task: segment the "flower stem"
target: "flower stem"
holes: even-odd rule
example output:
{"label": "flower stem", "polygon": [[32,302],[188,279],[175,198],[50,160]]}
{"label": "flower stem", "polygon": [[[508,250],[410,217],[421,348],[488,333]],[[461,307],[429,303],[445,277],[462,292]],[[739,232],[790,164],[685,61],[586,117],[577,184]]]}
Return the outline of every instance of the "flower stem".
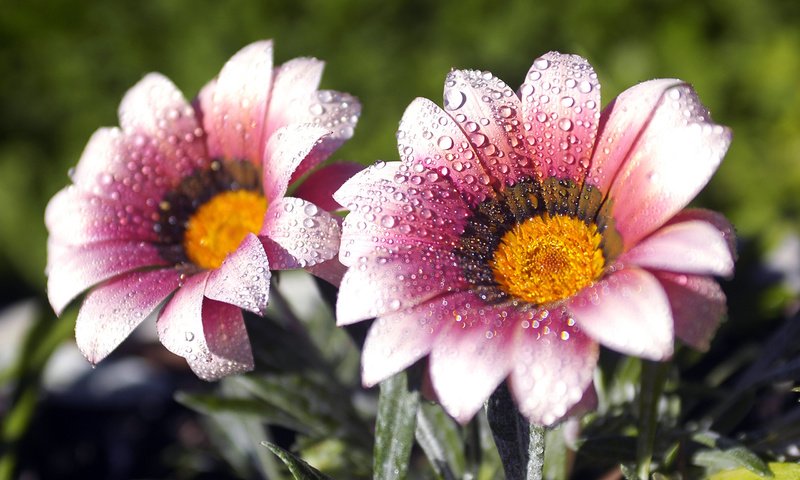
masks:
{"label": "flower stem", "polygon": [[658,362],[642,360],[642,364],[640,380],[639,407],[639,428],[637,440],[636,471],[639,480],[645,480],[649,478],[658,421],[658,404],[666,380],[669,362]]}
{"label": "flower stem", "polygon": [[543,476],[545,441],[545,427],[529,423],[518,411],[505,384],[501,384],[492,395],[487,403],[487,416],[502,463],[507,478],[534,480],[541,480]]}

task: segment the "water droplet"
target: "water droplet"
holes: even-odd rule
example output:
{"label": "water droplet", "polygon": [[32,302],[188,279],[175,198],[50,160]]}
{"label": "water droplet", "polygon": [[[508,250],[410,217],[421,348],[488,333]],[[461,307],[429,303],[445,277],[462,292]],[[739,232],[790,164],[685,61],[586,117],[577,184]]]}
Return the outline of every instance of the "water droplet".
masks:
{"label": "water droplet", "polygon": [[583,80],[578,86],[578,90],[583,93],[590,93],[593,87],[591,83],[587,80]]}
{"label": "water droplet", "polygon": [[570,119],[566,118],[562,118],[558,123],[559,128],[564,131],[570,131],[573,127],[573,123]]}
{"label": "water droplet", "polygon": [[315,204],[311,203],[307,203],[304,208],[304,212],[306,215],[313,216],[317,214],[319,210],[318,211],[318,207]]}
{"label": "water droplet", "polygon": [[449,89],[445,92],[444,101],[444,105],[446,109],[451,110],[456,110],[462,107],[466,101],[466,94],[458,90]]}
{"label": "water droplet", "polygon": [[480,133],[475,133],[470,136],[470,139],[476,147],[483,147],[487,142],[487,137],[484,135]]}
{"label": "water droplet", "polygon": [[445,150],[449,150],[453,147],[454,143],[451,137],[447,136],[442,136],[437,140],[437,145],[441,148]]}
{"label": "water droplet", "polygon": [[194,337],[194,333],[189,331],[185,332],[185,337],[184,335],[185,340],[190,342],[193,341]]}
{"label": "water droplet", "polygon": [[325,113],[325,109],[322,105],[318,103],[313,103],[309,108],[310,113],[317,116],[321,115]]}
{"label": "water droplet", "polygon": [[548,68],[550,65],[550,63],[548,59],[541,57],[537,59],[536,59],[533,64],[536,68],[540,70],[544,70]]}
{"label": "water droplet", "polygon": [[513,109],[507,106],[504,106],[500,108],[498,112],[500,116],[504,118],[508,118],[512,116],[513,114]]}
{"label": "water droplet", "polygon": [[381,225],[386,228],[390,228],[394,227],[397,223],[397,221],[395,217],[390,215],[386,215],[381,218]]}
{"label": "water droplet", "polygon": [[562,97],[561,104],[564,107],[569,108],[573,106],[575,102],[574,98],[573,98],[569,96]]}

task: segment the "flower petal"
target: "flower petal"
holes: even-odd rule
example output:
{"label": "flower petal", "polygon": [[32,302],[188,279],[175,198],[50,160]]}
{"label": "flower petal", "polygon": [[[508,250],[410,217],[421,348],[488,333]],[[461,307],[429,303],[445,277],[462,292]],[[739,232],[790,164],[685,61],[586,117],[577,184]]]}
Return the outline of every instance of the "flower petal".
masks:
{"label": "flower petal", "polygon": [[310,123],[310,106],[320,82],[324,68],[324,62],[314,58],[295,58],[275,68],[273,73],[274,77],[264,132],[264,138],[268,138],[277,130],[291,123]]}
{"label": "flower petal", "polygon": [[466,285],[461,269],[452,253],[441,249],[419,248],[408,248],[400,251],[361,257],[347,272],[342,280],[338,295],[336,316],[338,325],[345,325],[415,306],[444,292],[451,292],[462,288]]}
{"label": "flower petal", "polygon": [[682,273],[730,277],[733,273],[734,260],[724,233],[711,224],[701,220],[688,220],[677,223],[671,223],[661,228],[626,252],[619,260],[624,264],[630,263],[647,268]]}
{"label": "flower petal", "polygon": [[335,193],[335,198],[351,210],[344,222],[342,245],[340,249],[340,256],[346,265],[360,256],[373,253],[376,247],[395,248],[401,245],[435,245],[457,243],[470,213],[460,196],[453,192],[451,184],[432,170],[423,176],[411,173],[410,169],[400,162],[391,162],[386,164],[379,163],[356,175]]}
{"label": "flower petal", "polygon": [[154,229],[152,217],[147,217],[153,210],[145,206],[127,204],[96,196],[81,190],[73,184],[61,190],[50,200],[45,211],[45,223],[51,237],[59,242],[75,245],[113,240],[132,240],[150,242],[158,241],[158,237]]}
{"label": "flower petal", "polygon": [[538,179],[551,177],[574,180],[578,185],[582,184],[596,140],[600,108],[600,85],[590,63],[580,56],[549,52],[534,61],[519,91],[522,102],[522,119],[526,132],[526,141],[531,145]]}
{"label": "flower petal", "polygon": [[209,273],[205,272],[188,278],[162,311],[157,323],[159,339],[168,350],[187,359],[192,371],[199,377],[205,380],[215,380],[231,374],[247,371],[253,369],[253,360],[248,337],[244,326],[241,310],[237,307],[210,299],[205,299],[203,295]]}
{"label": "flower petal", "polygon": [[608,194],[612,201],[612,214],[627,249],[660,226],[689,203],[708,181],[722,159],[730,143],[731,133],[729,129],[712,123],[708,111],[702,106],[695,92],[690,86],[684,84],[667,89],[662,96],[647,126],[641,133],[614,181]]}
{"label": "flower petal", "polygon": [[626,268],[612,274],[592,286],[585,288],[567,303],[567,307],[582,330],[588,335],[603,345],[623,353],[660,361],[668,357],[673,353],[673,320],[667,296],[660,284],[649,272],[635,268]]}
{"label": "flower petal", "polygon": [[567,312],[560,309],[536,313],[532,320],[527,320],[522,324],[530,326],[517,330],[518,342],[514,364],[510,377],[510,386],[520,410],[532,423],[549,425],[566,415],[570,408],[580,401],[591,382],[599,354],[599,346],[576,327],[570,320]]}
{"label": "flower petal", "polygon": [[470,420],[509,372],[515,355],[515,330],[520,324],[515,321],[516,307],[486,305],[471,293],[466,292],[442,297],[438,315],[442,323],[430,356],[430,378],[439,400],[444,409],[459,422],[463,424]]}
{"label": "flower petal", "polygon": [[333,194],[349,179],[357,173],[364,169],[363,165],[357,163],[347,162],[334,163],[321,168],[311,173],[294,191],[292,196],[303,199],[315,204],[322,209],[328,211],[334,211],[342,208],[333,198]]}
{"label": "flower petal", "polygon": [[737,254],[735,229],[733,225],[721,214],[710,210],[697,208],[688,208],[680,211],[665,224],[668,225],[688,221],[702,221],[713,225],[723,236],[726,242],[731,256],[735,259]]}
{"label": "flower petal", "polygon": [[269,138],[264,155],[263,170],[263,182],[264,194],[270,204],[285,195],[292,176],[299,164],[319,146],[322,139],[331,134],[328,130],[306,124],[294,124],[282,128]]}
{"label": "flower petal", "polygon": [[149,315],[180,285],[180,273],[173,269],[158,270],[125,274],[93,289],[86,297],[78,314],[75,331],[77,345],[86,358],[93,364],[98,363],[110,353]]}
{"label": "flower petal", "polygon": [[220,267],[210,273],[204,292],[206,298],[234,305],[262,316],[267,308],[271,275],[269,262],[263,246],[257,236],[249,233],[243,240],[239,247],[226,258]]}
{"label": "flower petal", "polygon": [[269,259],[269,267],[274,270],[297,268],[303,268],[329,260],[337,255],[340,241],[340,225],[335,217],[311,203],[298,198],[284,197],[270,204],[265,215],[265,221],[259,234]]}
{"label": "flower petal", "polygon": [[725,295],[717,282],[711,278],[704,276],[687,275],[665,272],[654,272],[668,296],[674,319],[675,331],[676,336],[684,342],[694,348],[703,351],[708,350],[710,342],[727,311]]}
{"label": "flower petal", "polygon": [[491,179],[477,158],[477,154],[465,134],[454,120],[435,104],[426,98],[417,98],[407,108],[400,123],[398,134],[398,148],[402,162],[417,175],[422,174],[426,169],[448,178],[469,205],[473,206],[495,195]]}
{"label": "flower petal", "polygon": [[601,111],[600,123],[601,129],[592,156],[587,183],[596,187],[603,193],[607,193],[620,167],[624,164],[638,139],[647,127],[666,89],[682,84],[681,80],[671,79],[657,79],[640,83],[624,91]]}
{"label": "flower petal", "polygon": [[150,73],[127,92],[119,106],[119,117],[121,129],[143,150],[157,149],[159,155],[152,155],[157,164],[150,166],[158,169],[158,175],[167,177],[173,185],[197,169],[205,167],[209,162],[205,146],[205,139],[194,109],[184,98],[183,94],[169,79],[158,73]]}
{"label": "flower petal", "polygon": [[335,257],[331,259],[305,268],[305,270],[317,277],[326,281],[334,286],[339,287],[344,275],[348,268],[341,263],[338,258]]}
{"label": "flower petal", "polygon": [[143,242],[131,241],[114,241],[90,244],[76,247],[59,245],[49,238],[47,271],[48,277],[47,294],[52,307],[59,315],[72,299],[88,288],[120,274],[144,267],[164,266],[168,264],[152,245]]}
{"label": "flower petal", "polygon": [[263,157],[265,141],[264,133],[273,75],[273,49],[271,41],[260,41],[251,44],[238,51],[223,67],[218,76],[203,88],[199,95],[199,103],[202,114],[203,127],[207,135],[208,151],[210,158],[234,160],[249,160],[259,165]]}
{"label": "flower petal", "polygon": [[510,185],[525,177],[532,177],[535,169],[522,121],[520,99],[506,83],[487,72],[471,70],[453,70],[447,76],[444,93],[445,109],[459,124],[488,172],[502,184]]}
{"label": "flower petal", "polygon": [[362,382],[366,387],[370,387],[401,371],[429,353],[438,332],[443,317],[441,297],[411,308],[377,318],[371,326],[363,347],[362,358]]}
{"label": "flower petal", "polygon": [[321,139],[319,145],[311,151],[296,169],[291,179],[290,183],[297,181],[301,176],[325,160],[347,140],[352,137],[361,112],[361,106],[358,99],[349,94],[330,90],[324,90],[314,93],[309,107],[298,113],[310,112],[310,117],[299,114],[295,121],[299,123],[303,122],[329,130],[331,134]]}

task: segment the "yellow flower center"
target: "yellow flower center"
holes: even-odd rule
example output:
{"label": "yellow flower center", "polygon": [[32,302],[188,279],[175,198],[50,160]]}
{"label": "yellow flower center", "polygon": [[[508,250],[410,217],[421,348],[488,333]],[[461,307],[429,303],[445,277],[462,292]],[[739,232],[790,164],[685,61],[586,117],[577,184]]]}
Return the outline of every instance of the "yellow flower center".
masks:
{"label": "yellow flower center", "polygon": [[198,208],[190,218],[184,236],[183,244],[187,257],[195,264],[206,269],[217,269],[226,257],[237,248],[248,233],[258,233],[262,225],[268,202],[260,193],[246,190],[220,192]]}
{"label": "yellow flower center", "polygon": [[602,237],[594,224],[588,225],[580,219],[562,215],[545,215],[536,216],[516,225],[503,236],[494,254],[491,265],[495,280],[506,293],[528,302],[539,305],[570,297],[599,278],[603,271],[605,260],[600,246]]}

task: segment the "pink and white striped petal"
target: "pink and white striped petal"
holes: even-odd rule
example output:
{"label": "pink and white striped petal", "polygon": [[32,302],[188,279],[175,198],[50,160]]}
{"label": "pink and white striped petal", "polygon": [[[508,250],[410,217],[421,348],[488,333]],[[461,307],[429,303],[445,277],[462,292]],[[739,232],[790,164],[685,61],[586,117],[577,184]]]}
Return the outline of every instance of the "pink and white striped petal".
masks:
{"label": "pink and white striped petal", "polygon": [[534,423],[550,425],[566,415],[568,411],[580,401],[591,382],[599,354],[599,345],[581,332],[565,310],[555,309],[548,311],[532,312],[527,316],[519,315],[522,327],[517,332],[516,352],[510,377],[510,388],[523,415]]}
{"label": "pink and white striped petal", "polygon": [[722,235],[728,247],[731,256],[735,259],[737,254],[735,228],[722,214],[710,210],[698,208],[688,208],[680,211],[668,221],[664,224],[667,225],[689,221],[700,221],[708,223],[714,226]]}
{"label": "pink and white striped petal", "polygon": [[725,295],[717,282],[710,277],[667,272],[653,272],[668,296],[674,320],[675,335],[688,345],[702,351],[708,350],[710,342],[727,311]]}
{"label": "pink and white striped petal", "polygon": [[644,268],[692,274],[728,277],[733,275],[734,259],[724,232],[720,231],[716,226],[701,220],[689,220],[676,223],[671,223],[661,228],[637,244],[630,250],[622,255],[619,260],[624,264],[633,264]]}
{"label": "pink and white striped petal", "polygon": [[521,106],[520,99],[507,84],[490,73],[472,70],[454,70],[449,73],[445,82],[444,97],[444,108],[464,132],[473,148],[478,154],[483,166],[493,178],[493,183],[510,185],[525,177],[532,177],[535,170],[522,122]]}
{"label": "pink and white striped petal", "polygon": [[188,278],[162,311],[157,322],[157,329],[160,341],[170,351],[185,358],[193,372],[202,379],[211,381],[233,374],[248,371],[253,368],[253,360],[248,337],[244,325],[241,309],[232,305],[205,298],[203,294],[209,273],[205,272]]}
{"label": "pink and white striped petal", "polygon": [[426,169],[449,179],[455,188],[471,207],[495,195],[493,180],[482,166],[477,154],[466,135],[453,118],[434,103],[424,98],[417,98],[407,108],[401,120],[397,135],[400,157],[407,170],[424,177]]}
{"label": "pink and white striped petal", "polygon": [[618,230],[627,249],[655,230],[688,204],[708,181],[722,159],[730,143],[731,133],[729,129],[712,123],[708,112],[700,102],[694,90],[685,84],[669,88],[664,92],[649,122],[635,142],[611,187],[608,197],[613,200],[612,213]]}
{"label": "pink and white striped petal", "polygon": [[269,102],[265,125],[264,138],[268,138],[277,130],[291,123],[310,123],[309,119],[312,96],[315,94],[320,82],[324,68],[324,62],[314,58],[296,58],[274,68],[273,74],[274,77]]}
{"label": "pink and white striped petal", "polygon": [[120,104],[118,114],[121,128],[135,143],[143,148],[155,148],[159,154],[153,156],[158,162],[150,167],[158,170],[157,174],[168,178],[173,185],[197,169],[207,167],[209,160],[205,146],[205,138],[194,109],[185,99],[181,91],[166,77],[157,73],[150,73],[127,92]]}
{"label": "pink and white striped petal", "polygon": [[337,287],[339,287],[348,268],[342,264],[337,257],[331,259],[305,268],[305,270],[315,276]]}
{"label": "pink and white striped petal", "polygon": [[113,241],[89,244],[75,247],[60,245],[49,238],[47,271],[48,275],[47,288],[48,299],[55,312],[59,315],[71,300],[87,289],[113,277],[134,270],[147,267],[166,266],[167,262],[161,257],[154,246],[145,242],[131,241]]}
{"label": "pink and white striped petal", "polygon": [[265,220],[259,235],[269,260],[269,267],[274,270],[306,267],[318,264],[336,257],[341,237],[339,222],[331,214],[304,200],[291,197],[282,197],[270,204],[265,215]]}
{"label": "pink and white striped petal", "polygon": [[352,137],[361,112],[361,105],[357,98],[347,93],[328,90],[321,90],[312,94],[308,108],[297,111],[296,123],[307,123],[330,131],[330,135],[323,138],[318,146],[312,150],[295,170],[290,182],[293,183],[298,180],[306,173],[324,161],[346,141]]}
{"label": "pink and white striped petal", "polygon": [[429,368],[431,381],[442,407],[461,424],[467,423],[482,406],[488,397],[511,371],[515,355],[516,329],[520,327],[516,316],[519,312],[515,307],[486,305],[469,291],[446,296],[441,299],[437,314],[442,319],[440,329],[430,355]]}
{"label": "pink and white striped petal", "polygon": [[205,289],[204,295],[208,298],[233,305],[260,315],[264,314],[268,304],[271,273],[268,258],[263,246],[258,237],[253,234],[248,234],[243,240],[239,247],[226,258],[220,267],[210,273]]}
{"label": "pink and white striped petal", "polygon": [[363,165],[351,162],[343,162],[327,165],[313,172],[300,183],[297,188],[293,191],[292,196],[303,199],[310,202],[327,211],[334,211],[339,210],[343,207],[334,200],[333,195],[346,181],[364,169]]}
{"label": "pink and white striped petal", "polygon": [[291,177],[301,162],[321,144],[322,139],[328,136],[330,132],[324,128],[303,124],[293,124],[279,130],[269,138],[264,154],[263,165],[263,187],[265,196],[269,204],[281,198],[286,194]]}
{"label": "pink and white striped petal", "polygon": [[444,249],[416,248],[410,247],[398,252],[389,252],[361,257],[349,269],[342,280],[338,296],[336,316],[338,325],[344,325],[413,307],[443,293],[457,291],[466,287],[466,282],[456,259],[451,251]]}
{"label": "pink and white striped petal", "polygon": [[154,223],[153,209],[133,204],[124,204],[105,197],[99,197],[81,190],[73,184],[58,192],[49,202],[45,211],[45,223],[52,239],[59,242],[71,245],[79,245],[114,240],[128,240],[150,242],[158,241],[158,237],[153,227]]}
{"label": "pink and white striped petal", "polygon": [[549,52],[534,61],[518,91],[522,102],[522,118],[526,143],[530,145],[538,179],[553,177],[572,180],[581,185],[590,165],[591,154],[595,144],[600,114],[600,85],[590,64],[580,56]]}
{"label": "pink and white striped petal", "polygon": [[203,128],[207,135],[208,154],[212,159],[249,160],[257,165],[261,164],[266,139],[264,135],[267,111],[272,86],[273,66],[273,47],[271,41],[259,41],[244,47],[226,62],[216,79],[208,83],[201,91],[198,98],[202,116]]}
{"label": "pink and white striped petal", "polygon": [[180,273],[173,269],[163,269],[124,274],[92,290],[86,297],[78,313],[75,330],[76,342],[83,355],[93,364],[100,362],[110,353],[180,285]]}
{"label": "pink and white striped petal", "polygon": [[593,285],[584,289],[566,303],[566,307],[573,316],[579,328],[596,341],[622,353],[654,360],[664,360],[673,354],[673,320],[667,295],[657,279],[644,270],[633,267],[617,271]]}
{"label": "pink and white striped petal", "polygon": [[363,347],[362,356],[362,382],[365,387],[371,387],[406,368],[429,353],[437,336],[442,319],[442,298],[440,297],[400,311],[382,316],[376,319],[371,326]]}
{"label": "pink and white striped petal", "polygon": [[607,193],[621,166],[625,163],[639,138],[647,127],[664,94],[668,89],[683,84],[679,79],[657,79],[640,83],[624,91],[601,111],[600,123],[603,127],[599,133],[591,159],[589,173],[586,180],[587,184],[597,187],[602,193]]}

